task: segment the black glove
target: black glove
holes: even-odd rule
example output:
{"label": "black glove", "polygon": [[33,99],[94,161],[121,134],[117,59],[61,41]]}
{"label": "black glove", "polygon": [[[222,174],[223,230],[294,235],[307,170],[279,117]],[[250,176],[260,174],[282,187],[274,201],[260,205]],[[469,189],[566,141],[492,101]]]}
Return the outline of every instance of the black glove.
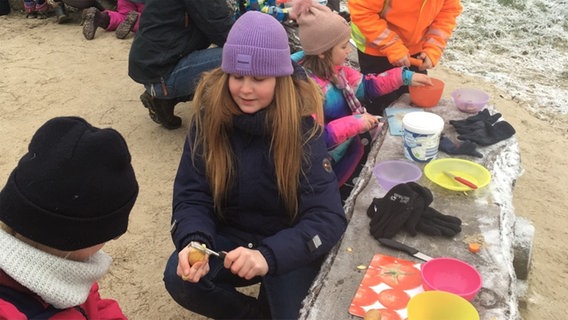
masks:
{"label": "black glove", "polygon": [[367,215],[371,218],[370,225],[370,232],[376,239],[383,238],[392,238],[402,228],[413,212],[414,208],[414,203],[418,196],[418,194],[412,190],[412,188],[406,184],[398,184],[389,190],[384,198],[374,198],[367,211]]}
{"label": "black glove", "polygon": [[[443,214],[434,209],[429,207],[423,212],[420,220],[416,226],[414,232],[419,231],[427,235],[436,236],[453,237],[458,234],[461,230],[461,225],[462,221],[458,218],[453,216]],[[407,229],[408,232],[412,234],[412,231]]]}
{"label": "black glove", "polygon": [[501,116],[500,112],[493,115],[490,114],[488,109],[483,109],[483,110],[479,112],[475,115],[469,117],[465,119],[459,120],[450,120],[449,123],[455,127],[466,127],[476,122],[482,121],[490,121],[488,122],[495,123]]}
{"label": "black glove", "polygon": [[427,188],[420,185],[414,182],[410,182],[406,184],[418,195],[414,202],[414,208],[411,214],[407,220],[404,225],[405,229],[413,236],[417,234],[415,230],[416,225],[418,224],[424,211],[429,207],[433,200],[433,196],[431,191]]}
{"label": "black glove", "polygon": [[478,144],[482,146],[486,146],[494,144],[498,142],[509,138],[515,134],[515,130],[508,122],[504,121],[499,121],[492,125],[487,122],[485,124],[481,129],[478,129],[469,133],[459,135],[458,138],[460,140],[468,140]]}
{"label": "black glove", "polygon": [[466,134],[483,128],[487,125],[491,125],[495,123],[488,120],[486,121],[479,121],[471,123],[467,125],[454,126],[457,133],[460,134]]}
{"label": "black glove", "polygon": [[468,155],[481,158],[484,156],[476,150],[477,147],[475,143],[468,141],[464,141],[460,143],[455,143],[450,139],[443,135],[440,140],[439,149],[447,154],[452,155]]}

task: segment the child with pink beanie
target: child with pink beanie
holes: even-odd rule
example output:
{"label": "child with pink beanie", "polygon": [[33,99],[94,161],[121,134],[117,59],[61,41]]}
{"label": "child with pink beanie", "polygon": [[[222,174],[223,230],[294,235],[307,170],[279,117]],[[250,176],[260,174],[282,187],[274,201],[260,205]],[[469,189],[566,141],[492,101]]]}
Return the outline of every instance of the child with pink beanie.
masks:
{"label": "child with pink beanie", "polygon": [[395,68],[378,75],[372,74],[363,76],[359,71],[344,64],[351,51],[350,40],[350,26],[346,20],[323,5],[307,0],[294,1],[293,8],[299,28],[299,36],[303,51],[295,53],[292,58],[303,66],[310,77],[319,84],[325,96],[324,107],[325,138],[330,154],[333,159],[333,167],[338,179],[343,199],[347,198],[360,171],[361,167],[365,162],[371,143],[370,130],[379,126],[377,116],[367,113],[362,102],[391,92],[404,85],[431,85],[430,77],[422,74],[417,74],[405,68]]}

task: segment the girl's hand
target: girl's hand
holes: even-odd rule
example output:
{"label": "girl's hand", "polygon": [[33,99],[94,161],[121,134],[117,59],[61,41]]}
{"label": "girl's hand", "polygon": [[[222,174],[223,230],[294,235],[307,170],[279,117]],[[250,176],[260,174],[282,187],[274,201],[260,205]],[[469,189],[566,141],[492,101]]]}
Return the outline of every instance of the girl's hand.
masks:
{"label": "girl's hand", "polygon": [[424,74],[418,73],[415,72],[412,77],[411,81],[411,85],[414,86],[419,86],[432,85],[432,82],[430,77]]}
{"label": "girl's hand", "polygon": [[257,276],[265,276],[268,272],[268,265],[264,257],[260,251],[250,249],[243,247],[237,247],[237,248],[227,253],[224,260],[224,267],[228,269],[233,273],[244,279],[249,280]]}
{"label": "girl's hand", "polygon": [[364,123],[363,127],[359,133],[361,134],[366,132],[378,126],[379,122],[377,116],[367,113],[363,113],[365,114],[361,114],[361,120],[365,122]]}
{"label": "girl's hand", "polygon": [[192,265],[190,265],[188,260],[189,256],[189,252],[191,248],[188,246],[181,250],[178,254],[178,258],[177,275],[181,277],[185,281],[196,283],[204,276],[208,273],[210,269],[208,261],[209,257],[206,255],[204,259],[195,263]]}

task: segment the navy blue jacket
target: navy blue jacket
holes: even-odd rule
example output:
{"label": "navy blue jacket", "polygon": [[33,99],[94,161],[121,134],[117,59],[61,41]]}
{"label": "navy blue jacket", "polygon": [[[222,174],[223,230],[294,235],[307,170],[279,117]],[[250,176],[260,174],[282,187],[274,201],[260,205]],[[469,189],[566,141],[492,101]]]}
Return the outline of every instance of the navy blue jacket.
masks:
{"label": "navy blue jacket", "polygon": [[[313,261],[328,253],[344,233],[347,223],[341,202],[336,178],[329,165],[329,160],[323,134],[309,141],[304,148],[309,155],[309,165],[304,165],[305,176],[301,176],[298,218],[291,223],[277,190],[273,159],[269,151],[270,138],[265,134],[264,123],[265,110],[255,114],[236,116],[233,123],[234,127],[230,135],[231,145],[236,161],[236,183],[232,186],[224,212],[225,220],[220,222],[215,213],[209,184],[205,176],[204,164],[201,158],[192,163],[191,154],[192,133],[186,141],[174,185],[173,214],[172,220],[175,225],[172,231],[172,237],[177,250],[181,250],[191,241],[203,242],[209,247],[215,248],[214,237],[216,233],[228,237],[241,246],[256,248],[264,255],[269,267],[269,274],[282,274]],[[306,117],[304,121],[304,130],[314,125],[312,117]]]}

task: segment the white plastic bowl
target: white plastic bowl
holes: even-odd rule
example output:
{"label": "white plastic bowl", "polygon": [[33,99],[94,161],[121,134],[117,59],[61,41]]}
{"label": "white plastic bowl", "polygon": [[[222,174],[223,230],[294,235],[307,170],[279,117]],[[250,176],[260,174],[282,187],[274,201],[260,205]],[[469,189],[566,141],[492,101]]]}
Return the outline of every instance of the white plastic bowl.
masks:
{"label": "white plastic bowl", "polygon": [[417,165],[405,160],[387,160],[376,164],[373,169],[373,173],[375,176],[379,185],[386,191],[390,190],[394,186],[402,183],[415,182],[421,178],[422,174],[422,170]]}

